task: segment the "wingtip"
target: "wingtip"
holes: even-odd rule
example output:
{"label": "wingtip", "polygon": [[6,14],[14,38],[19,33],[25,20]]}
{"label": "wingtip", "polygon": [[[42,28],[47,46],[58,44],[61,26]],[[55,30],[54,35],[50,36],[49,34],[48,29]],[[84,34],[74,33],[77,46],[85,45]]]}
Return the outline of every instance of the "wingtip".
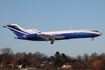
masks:
{"label": "wingtip", "polygon": [[2,26],[6,28],[6,25],[4,25]]}

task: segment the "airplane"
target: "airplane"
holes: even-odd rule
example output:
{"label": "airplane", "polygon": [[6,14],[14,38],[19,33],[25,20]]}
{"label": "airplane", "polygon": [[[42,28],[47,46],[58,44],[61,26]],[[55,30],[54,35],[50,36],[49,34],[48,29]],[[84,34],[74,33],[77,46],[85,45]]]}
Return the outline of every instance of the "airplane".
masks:
{"label": "airplane", "polygon": [[2,26],[5,27],[9,29],[16,35],[15,38],[16,39],[28,40],[35,41],[51,41],[51,44],[53,44],[55,40],[64,40],[68,39],[83,38],[92,38],[92,40],[93,42],[94,38],[93,40],[94,37],[97,37],[103,34],[101,33],[96,30],[87,29],[83,30],[72,30],[58,31],[45,32],[41,32],[36,29],[25,29],[16,24],[8,24],[10,25],[6,25]]}

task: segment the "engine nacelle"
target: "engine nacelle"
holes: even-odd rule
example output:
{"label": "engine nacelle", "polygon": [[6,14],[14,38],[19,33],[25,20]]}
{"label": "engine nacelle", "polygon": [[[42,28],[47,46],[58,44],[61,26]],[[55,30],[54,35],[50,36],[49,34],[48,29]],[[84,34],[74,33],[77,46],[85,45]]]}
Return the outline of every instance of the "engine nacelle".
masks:
{"label": "engine nacelle", "polygon": [[30,35],[25,35],[22,37],[27,38],[37,37],[37,34],[28,34]]}

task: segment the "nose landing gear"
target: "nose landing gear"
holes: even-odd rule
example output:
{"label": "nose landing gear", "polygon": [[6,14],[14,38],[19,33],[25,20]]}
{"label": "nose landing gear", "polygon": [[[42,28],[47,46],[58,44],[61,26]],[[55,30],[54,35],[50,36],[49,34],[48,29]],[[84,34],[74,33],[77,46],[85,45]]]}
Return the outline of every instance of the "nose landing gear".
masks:
{"label": "nose landing gear", "polygon": [[94,41],[94,38],[92,38],[92,41]]}

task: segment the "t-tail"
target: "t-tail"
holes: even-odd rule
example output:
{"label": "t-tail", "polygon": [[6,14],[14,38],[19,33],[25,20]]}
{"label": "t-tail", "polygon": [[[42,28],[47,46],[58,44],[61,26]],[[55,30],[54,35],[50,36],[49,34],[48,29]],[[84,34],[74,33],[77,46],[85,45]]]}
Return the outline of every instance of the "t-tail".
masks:
{"label": "t-tail", "polygon": [[19,36],[28,35],[30,33],[25,32],[25,29],[16,24],[11,24],[9,25],[4,25],[3,27],[9,28],[15,35]]}

